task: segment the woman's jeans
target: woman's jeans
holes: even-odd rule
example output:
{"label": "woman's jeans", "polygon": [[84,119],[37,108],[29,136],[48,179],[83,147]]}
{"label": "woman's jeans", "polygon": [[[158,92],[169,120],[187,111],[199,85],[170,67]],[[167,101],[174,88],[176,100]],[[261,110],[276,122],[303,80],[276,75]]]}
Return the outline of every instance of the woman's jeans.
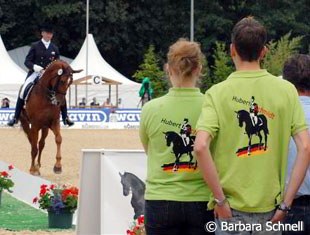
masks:
{"label": "woman's jeans", "polygon": [[145,223],[146,231],[147,235],[197,235],[214,234],[212,233],[208,233],[205,229],[206,224],[211,221],[214,221],[214,216],[213,211],[207,211],[207,202],[182,202],[174,201],[152,200],[146,200],[145,205]]}

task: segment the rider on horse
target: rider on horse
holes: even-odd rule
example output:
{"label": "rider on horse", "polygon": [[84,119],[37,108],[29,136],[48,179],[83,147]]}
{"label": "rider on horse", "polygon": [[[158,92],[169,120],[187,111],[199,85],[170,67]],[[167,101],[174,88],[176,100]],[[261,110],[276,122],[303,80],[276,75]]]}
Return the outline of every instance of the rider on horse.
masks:
{"label": "rider on horse", "polygon": [[185,118],[181,126],[180,134],[181,136],[185,147],[189,145],[190,143],[191,126],[190,125],[187,118]]}
{"label": "rider on horse", "polygon": [[[53,34],[53,28],[49,25],[44,25],[41,30],[42,39],[34,43],[30,49],[27,55],[25,60],[25,64],[29,71],[26,79],[19,93],[19,96],[17,100],[14,117],[8,123],[9,126],[12,126],[18,122],[20,115],[22,109],[24,105],[24,101],[31,86],[35,83],[36,79],[39,79],[42,75],[46,67],[53,61],[59,59],[60,56],[58,47],[53,43],[51,41]],[[67,109],[66,102],[61,106],[61,111],[63,122],[66,126],[67,125],[71,126],[75,124],[69,118],[67,113]]]}
{"label": "rider on horse", "polygon": [[256,128],[258,123],[258,116],[257,118],[258,110],[258,104],[253,101],[255,100],[254,96],[251,97],[250,106],[250,110],[249,108],[251,120],[254,128]]}

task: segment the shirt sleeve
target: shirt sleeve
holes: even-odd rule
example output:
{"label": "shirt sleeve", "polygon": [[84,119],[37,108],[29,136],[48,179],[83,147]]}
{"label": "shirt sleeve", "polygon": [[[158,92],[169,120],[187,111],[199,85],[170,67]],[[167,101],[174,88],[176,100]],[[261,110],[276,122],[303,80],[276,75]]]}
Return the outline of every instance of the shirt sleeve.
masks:
{"label": "shirt sleeve", "polygon": [[33,44],[30,49],[25,59],[24,65],[25,63],[25,65],[29,70],[33,70],[34,61],[35,55],[35,45]]}
{"label": "shirt sleeve", "polygon": [[218,132],[219,126],[219,121],[217,112],[211,95],[208,90],[205,95],[205,97],[202,108],[202,111],[198,120],[196,127],[197,131],[200,130],[208,132],[212,137],[213,138],[215,137],[217,132]]}
{"label": "shirt sleeve", "polygon": [[294,94],[294,109],[292,113],[293,114],[292,118],[291,129],[291,135],[293,136],[298,133],[308,128],[305,116],[305,114],[298,96],[298,94],[294,86],[293,89],[292,94]]}

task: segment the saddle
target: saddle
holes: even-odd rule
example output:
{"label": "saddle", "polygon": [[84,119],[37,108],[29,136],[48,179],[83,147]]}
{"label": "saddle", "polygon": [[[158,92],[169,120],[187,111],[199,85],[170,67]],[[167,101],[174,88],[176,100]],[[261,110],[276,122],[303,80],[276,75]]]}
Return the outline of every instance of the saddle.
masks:
{"label": "saddle", "polygon": [[[34,81],[28,83],[24,89],[23,94],[20,95],[22,95],[22,99],[25,101],[27,101],[30,94],[34,86],[37,82],[41,76],[39,74],[34,80]],[[19,92],[22,92],[22,88],[21,91]]]}

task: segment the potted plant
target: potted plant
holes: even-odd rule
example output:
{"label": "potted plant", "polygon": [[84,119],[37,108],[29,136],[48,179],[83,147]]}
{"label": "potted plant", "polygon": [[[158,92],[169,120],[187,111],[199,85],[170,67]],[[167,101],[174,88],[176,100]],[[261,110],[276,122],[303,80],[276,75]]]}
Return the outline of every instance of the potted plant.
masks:
{"label": "potted plant", "polygon": [[73,214],[77,208],[78,200],[78,194],[79,190],[76,187],[64,185],[62,186],[58,186],[53,184],[49,186],[44,184],[40,186],[40,190],[39,197],[35,197],[33,200],[33,203],[38,203],[40,209],[47,210],[48,214],[48,220],[49,228],[61,228],[66,229],[72,227],[72,222]]}
{"label": "potted plant", "polygon": [[[5,190],[6,190],[11,193],[12,191],[11,189],[14,185],[14,183],[11,178],[10,180],[11,175],[6,171],[0,171],[0,205],[1,207],[2,191]],[[11,165],[9,165],[8,168],[9,172],[10,171],[15,168]]]}
{"label": "potted plant", "polygon": [[130,229],[127,230],[127,235],[146,235],[144,224],[144,215],[141,215],[131,224]]}

